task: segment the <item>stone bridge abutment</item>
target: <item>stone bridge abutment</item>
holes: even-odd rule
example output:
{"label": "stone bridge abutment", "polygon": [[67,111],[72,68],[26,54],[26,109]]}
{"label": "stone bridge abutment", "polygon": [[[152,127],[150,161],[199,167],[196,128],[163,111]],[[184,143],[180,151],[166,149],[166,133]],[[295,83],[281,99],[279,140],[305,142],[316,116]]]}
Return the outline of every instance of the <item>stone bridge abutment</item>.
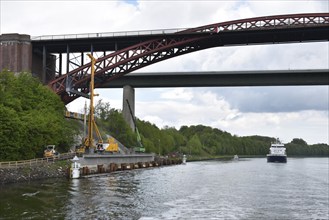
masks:
{"label": "stone bridge abutment", "polygon": [[[25,71],[30,72],[35,76],[39,78],[44,85],[55,77],[50,75],[45,73],[55,73],[56,63],[56,57],[46,52],[46,50],[42,51],[33,51],[33,48],[30,35],[13,33],[11,34],[4,34],[0,35],[0,71],[6,69],[16,73]],[[53,71],[47,71],[47,69],[51,70]]]}

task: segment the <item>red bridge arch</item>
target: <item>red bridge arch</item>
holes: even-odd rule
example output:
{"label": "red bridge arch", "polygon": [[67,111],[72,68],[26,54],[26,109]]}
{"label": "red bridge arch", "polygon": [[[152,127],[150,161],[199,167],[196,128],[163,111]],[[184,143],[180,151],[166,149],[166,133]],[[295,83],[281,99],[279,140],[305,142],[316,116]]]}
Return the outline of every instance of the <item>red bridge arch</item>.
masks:
{"label": "red bridge arch", "polygon": [[[304,14],[284,15],[261,17],[231,21],[213,24],[185,30],[171,35],[165,35],[126,48],[97,59],[95,70],[95,88],[116,78],[157,62],[181,55],[213,47],[236,45],[264,44],[286,42],[292,43],[294,42],[329,41],[329,13],[317,13],[313,14]],[[84,94],[89,94],[90,68],[92,64],[88,63],[52,81],[48,84],[61,98],[65,104],[70,102]],[[69,93],[71,88],[81,94]]]}

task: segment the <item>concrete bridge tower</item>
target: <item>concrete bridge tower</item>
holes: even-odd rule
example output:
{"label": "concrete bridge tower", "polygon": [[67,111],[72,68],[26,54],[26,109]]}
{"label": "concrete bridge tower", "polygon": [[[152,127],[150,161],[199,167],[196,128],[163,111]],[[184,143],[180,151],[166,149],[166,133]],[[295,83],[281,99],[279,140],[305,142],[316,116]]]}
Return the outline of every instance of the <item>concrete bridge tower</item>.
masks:
{"label": "concrete bridge tower", "polygon": [[26,71],[39,78],[43,84],[45,84],[54,78],[55,74],[56,64],[56,57],[48,53],[45,46],[42,51],[33,51],[33,48],[31,40],[30,35],[20,34],[15,33],[13,34],[4,34],[0,35],[0,71],[6,69],[15,73]]}
{"label": "concrete bridge tower", "polygon": [[133,87],[129,85],[125,85],[123,88],[123,108],[122,110],[123,116],[125,120],[134,132],[135,132],[135,127],[134,122],[129,109],[127,101],[128,100],[133,116],[134,118],[135,116],[135,91]]}

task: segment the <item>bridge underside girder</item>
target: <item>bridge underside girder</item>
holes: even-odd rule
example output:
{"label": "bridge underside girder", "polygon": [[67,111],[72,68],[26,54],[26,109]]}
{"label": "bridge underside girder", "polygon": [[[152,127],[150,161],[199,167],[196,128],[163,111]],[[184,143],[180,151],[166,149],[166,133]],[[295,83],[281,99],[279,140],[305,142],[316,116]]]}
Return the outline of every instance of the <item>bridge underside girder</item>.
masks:
{"label": "bridge underside girder", "polygon": [[291,86],[314,85],[329,85],[329,69],[320,69],[316,70],[296,70],[254,71],[215,71],[175,72],[161,72],[139,73],[132,73],[111,81],[106,84],[102,84],[99,88],[122,88],[126,85],[130,85],[134,88],[144,88],[167,87],[222,87],[245,86]]}
{"label": "bridge underside girder", "polygon": [[[323,41],[329,41],[329,14],[324,13],[317,16],[313,15],[299,15],[264,17],[260,18],[240,20],[232,22],[227,22],[191,29],[173,34],[163,35],[161,37],[145,41],[114,52],[97,59],[95,73],[95,87],[101,87],[105,85],[109,85],[109,82],[129,73],[157,62],[188,53],[214,47],[241,45],[270,44],[283,43],[293,43]],[[77,68],[49,83],[49,85],[62,99],[66,104],[80,96],[89,92],[90,70],[90,62]],[[77,91],[79,95],[69,91]]]}

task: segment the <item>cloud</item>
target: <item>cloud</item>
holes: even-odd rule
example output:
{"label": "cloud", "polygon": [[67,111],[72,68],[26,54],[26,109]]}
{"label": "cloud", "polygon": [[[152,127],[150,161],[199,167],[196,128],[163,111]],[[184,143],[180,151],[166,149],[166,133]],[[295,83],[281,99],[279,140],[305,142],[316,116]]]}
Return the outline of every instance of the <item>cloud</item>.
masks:
{"label": "cloud", "polygon": [[171,90],[169,90],[167,91],[162,93],[160,97],[161,98],[165,99],[178,100],[188,101],[191,100],[192,96],[192,93],[190,89],[182,88],[175,88]]}
{"label": "cloud", "polygon": [[329,104],[329,86],[290,86],[288,87],[258,87],[252,88],[252,87],[228,89],[211,89],[224,96],[232,106],[239,109],[240,111],[245,112],[264,113],[269,112],[273,113],[280,112],[289,112],[309,110],[327,111]]}
{"label": "cloud", "polygon": [[166,125],[173,126],[178,128],[182,125],[203,124],[208,124],[213,121],[230,119],[231,120],[239,115],[239,113],[236,109],[232,109],[227,101],[213,93],[209,91],[196,91],[191,89],[189,92],[191,98],[183,100],[176,101],[176,99],[172,100],[164,100],[153,102],[149,108],[146,107],[151,104],[148,102],[137,102],[136,109],[136,115],[142,119],[153,117],[156,115],[161,115],[162,123],[161,121],[160,128]]}
{"label": "cloud", "polygon": [[248,8],[255,14],[262,16],[275,15],[279,13],[280,14],[293,14],[299,13],[322,12],[327,12],[328,10],[328,1],[315,1],[317,0],[311,1],[293,1],[289,0],[291,1],[247,1]]}
{"label": "cloud", "polygon": [[[94,1],[92,2],[86,1],[6,1],[1,1],[1,32],[10,33],[21,33],[30,34],[34,36],[43,35],[70,34],[105,32],[123,30],[120,28],[127,25],[133,17],[128,15],[134,15],[135,11],[135,6],[122,1]],[[13,16],[13,12],[20,15],[18,16]]]}
{"label": "cloud", "polygon": [[294,138],[302,138],[309,143],[328,143],[329,138],[328,131],[328,124],[329,120],[327,111],[318,111],[311,110],[307,111],[303,111],[286,113],[265,113],[261,114],[255,113],[245,113],[240,117],[237,120],[231,121],[229,125],[224,129],[241,136],[257,134],[267,136],[278,137],[285,142],[290,142]]}

